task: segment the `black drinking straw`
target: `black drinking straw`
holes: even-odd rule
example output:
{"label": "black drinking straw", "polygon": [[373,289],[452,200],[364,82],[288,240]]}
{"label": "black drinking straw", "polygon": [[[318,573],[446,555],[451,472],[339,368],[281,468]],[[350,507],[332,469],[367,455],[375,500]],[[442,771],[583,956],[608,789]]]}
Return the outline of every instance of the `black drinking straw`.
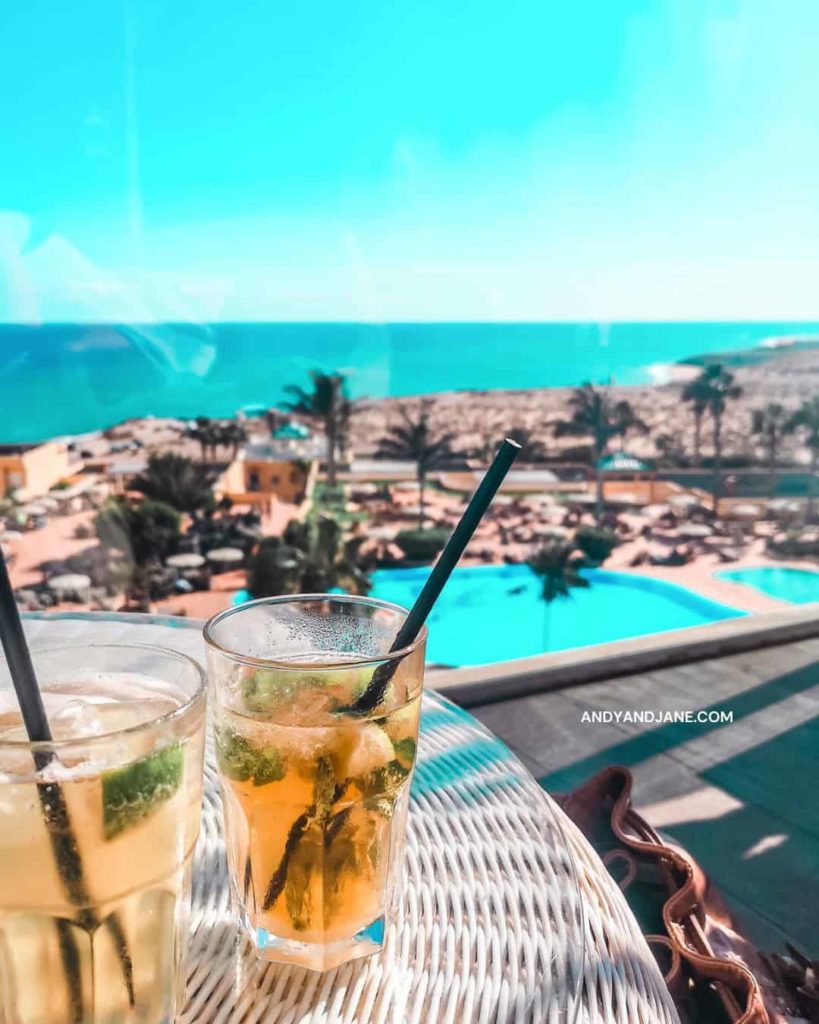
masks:
{"label": "black drinking straw", "polygon": [[[22,625],[12,588],[4,555],[0,552],[0,637],[19,704],[25,728],[29,741],[46,743],[53,740]],[[39,750],[40,759],[45,758],[45,764],[51,756]],[[37,764],[38,770],[44,765]]]}
{"label": "black drinking straw", "polygon": [[[391,652],[401,651],[415,640],[440,593],[502,482],[521,449],[521,445],[511,439],[505,439],[444,548],[438,560],[390,648]],[[294,822],[289,831],[282,857],[268,884],[263,904],[265,913],[272,907],[284,889],[290,860],[317,809],[315,802]],[[396,660],[380,664],[366,689],[356,701],[344,710],[353,714],[365,714],[374,709],[383,699],[386,688],[398,665]],[[336,787],[333,803],[342,795],[345,785]],[[246,885],[249,870],[246,865]]]}
{"label": "black drinking straw", "polygon": [[[28,738],[31,743],[48,743],[53,739],[11,584],[4,555],[0,548],[0,637]],[[78,922],[90,931],[100,924],[90,906],[91,900],[84,874],[79,849],[62,789],[56,782],[39,782],[36,787],[61,881],[71,903],[79,908]],[[58,923],[60,947],[69,987],[73,1018],[78,1021],[84,1020],[82,982],[79,973],[80,955],[74,935],[66,922]],[[124,932],[116,913],[105,918],[120,961],[130,1006],[134,1007],[133,967]],[[36,771],[41,771],[50,764],[54,756],[48,749],[36,749],[33,753]]]}
{"label": "black drinking straw", "polygon": [[[450,537],[438,560],[390,648],[391,652],[399,651],[414,642],[449,577],[459,560],[484,514],[521,449],[521,445],[511,439],[505,439]],[[387,684],[397,668],[397,662],[383,662],[375,672],[368,687],[349,709],[355,713],[364,714],[374,709],[382,701]]]}

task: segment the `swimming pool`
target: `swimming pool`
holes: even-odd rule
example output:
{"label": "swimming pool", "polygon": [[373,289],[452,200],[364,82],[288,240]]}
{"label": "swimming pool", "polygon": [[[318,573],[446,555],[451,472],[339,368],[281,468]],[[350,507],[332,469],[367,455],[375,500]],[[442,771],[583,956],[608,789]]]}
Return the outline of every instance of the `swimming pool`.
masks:
{"label": "swimming pool", "polygon": [[768,566],[760,567],[719,571],[717,578],[746,585],[768,596],[792,603],[801,604],[819,601],[819,572],[794,568]]}
{"label": "swimming pool", "polygon": [[[540,582],[526,565],[462,567],[454,571],[428,621],[430,629],[428,660],[451,666],[479,665],[538,654],[545,650],[559,651],[709,623],[746,614],[738,610],[709,600],[682,587],[652,578],[603,570],[586,571],[592,587],[573,591],[570,598],[553,602],[548,609],[540,597]],[[372,596],[410,607],[429,573],[428,568],[383,569],[373,573]]]}

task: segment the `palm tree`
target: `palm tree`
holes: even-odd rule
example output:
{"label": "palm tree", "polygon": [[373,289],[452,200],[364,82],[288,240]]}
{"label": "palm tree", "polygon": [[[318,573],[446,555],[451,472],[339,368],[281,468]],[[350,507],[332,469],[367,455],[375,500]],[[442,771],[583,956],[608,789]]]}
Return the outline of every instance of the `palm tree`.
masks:
{"label": "palm tree", "polygon": [[788,425],[788,411],[781,403],[769,402],[763,407],[752,410],[752,417],[751,430],[752,434],[761,436],[766,450],[770,480],[770,492],[772,496],[776,493],[777,471],[777,456],[780,443]]}
{"label": "palm tree", "polygon": [[740,397],[742,390],[740,386],[736,384],[734,375],[721,364],[711,364],[701,373],[702,392],[706,397],[706,406],[712,420],[713,455],[713,474],[714,480],[712,506],[716,514],[722,490],[722,422],[727,402]]}
{"label": "palm tree", "polygon": [[327,442],[326,462],[328,487],[334,488],[336,484],[336,472],[337,456],[341,445],[346,437],[351,413],[351,405],[346,388],[346,377],[338,372],[326,374],[318,370],[312,370],[310,375],[312,380],[312,390],[309,391],[298,385],[287,385],[284,390],[293,396],[294,400],[284,403],[284,408],[291,412],[299,414],[322,423],[325,431]]}
{"label": "palm tree", "polygon": [[684,453],[680,445],[678,437],[675,434],[663,433],[654,438],[654,446],[660,460],[667,465],[678,466],[684,463]]}
{"label": "palm tree", "polygon": [[132,489],[140,492],[148,498],[164,503],[181,512],[191,513],[212,508],[214,501],[210,478],[204,467],[179,454],[169,453],[151,455],[145,471],[134,479],[131,485]]}
{"label": "palm tree", "polygon": [[207,462],[209,450],[212,458],[215,458],[215,450],[219,440],[220,427],[209,418],[204,416],[198,416],[195,421],[195,426],[189,427],[187,433],[189,437],[199,442],[201,449],[201,462]]}
{"label": "palm tree", "polygon": [[682,400],[691,404],[694,417],[694,462],[696,466],[700,466],[702,462],[701,451],[701,440],[703,419],[708,408],[709,391],[709,368],[706,368],[698,377],[690,381],[682,389]]}
{"label": "palm tree", "polygon": [[648,432],[648,427],[627,400],[614,400],[608,387],[597,387],[587,382],[582,387],[574,389],[568,403],[572,414],[570,419],[558,422],[553,429],[556,437],[573,436],[592,437],[592,453],[596,477],[596,516],[599,522],[603,511],[603,478],[600,463],[607,451],[610,440],[617,436],[624,438],[630,431]]}
{"label": "palm tree", "polygon": [[244,427],[233,419],[218,427],[218,443],[230,449],[231,453],[231,460],[235,460],[238,454],[239,449],[247,440],[247,433]]}
{"label": "palm tree", "polygon": [[814,508],[817,465],[819,461],[819,396],[815,396],[805,401],[792,415],[787,425],[788,432],[798,432],[801,436],[810,453],[810,470],[806,519],[812,521]]}
{"label": "palm tree", "polygon": [[570,598],[573,588],[586,588],[590,586],[588,579],[579,573],[584,563],[583,557],[576,552],[574,544],[566,542],[560,536],[548,539],[528,560],[529,567],[542,580],[541,597],[545,604],[546,612],[544,623],[544,650],[548,650],[549,609],[554,600]]}
{"label": "palm tree", "polygon": [[95,521],[97,536],[103,546],[122,552],[133,566],[142,567],[155,563],[160,563],[175,550],[180,536],[180,517],[178,511],[165,503],[149,499],[136,503],[121,499],[111,499],[99,512]]}
{"label": "palm tree", "polygon": [[452,458],[455,453],[453,447],[455,436],[452,432],[436,432],[430,422],[431,401],[426,400],[413,407],[404,407],[400,409],[401,422],[391,427],[387,435],[380,441],[377,451],[377,456],[415,462],[416,476],[419,488],[419,529],[424,530],[425,514],[425,495],[428,472]]}
{"label": "palm tree", "polygon": [[265,538],[252,559],[248,579],[248,590],[254,598],[294,593],[324,593],[339,587],[349,593],[366,594],[370,587],[369,578],[357,557],[357,550],[364,537],[344,541],[342,528],[333,517],[320,515],[303,522],[294,520],[289,523],[282,536]]}

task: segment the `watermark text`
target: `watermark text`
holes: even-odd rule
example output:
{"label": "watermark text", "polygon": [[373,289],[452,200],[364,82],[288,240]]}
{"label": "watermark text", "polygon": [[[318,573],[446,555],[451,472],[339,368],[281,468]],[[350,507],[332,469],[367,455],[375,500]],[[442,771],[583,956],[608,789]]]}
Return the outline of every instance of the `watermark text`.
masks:
{"label": "watermark text", "polygon": [[581,717],[581,723],[598,724],[727,724],[733,723],[734,717],[733,711],[723,710],[705,710],[665,711],[628,709],[630,710],[583,710]]}

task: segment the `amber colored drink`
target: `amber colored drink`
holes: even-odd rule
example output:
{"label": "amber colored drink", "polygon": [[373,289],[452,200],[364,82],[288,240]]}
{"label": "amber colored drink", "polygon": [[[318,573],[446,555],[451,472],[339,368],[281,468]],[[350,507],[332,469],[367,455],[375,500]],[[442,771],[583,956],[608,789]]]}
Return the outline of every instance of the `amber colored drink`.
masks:
{"label": "amber colored drink", "polygon": [[366,690],[376,669],[367,663],[368,652],[350,653],[332,651],[290,652],[286,668],[232,664],[216,654],[210,664],[217,683],[214,711],[218,765],[222,785],[227,844],[235,904],[242,923],[261,957],[324,970],[350,959],[379,951],[390,912],[402,861],[409,790],[418,737],[423,651],[410,653],[394,670],[382,699],[366,716],[355,712],[356,697]]}
{"label": "amber colored drink", "polygon": [[[55,743],[35,750],[27,743],[18,715],[5,699],[0,709],[0,1023],[5,1024],[170,1024],[181,1009],[184,992],[184,954],[192,851],[199,830],[204,703],[201,691],[191,699],[163,685],[158,693],[151,679],[120,673],[76,675],[65,686],[52,681],[45,693]],[[181,673],[189,673],[196,688],[196,667],[180,657]],[[91,647],[75,655],[80,663],[88,658]],[[128,648],[111,648],[126,662]]]}

